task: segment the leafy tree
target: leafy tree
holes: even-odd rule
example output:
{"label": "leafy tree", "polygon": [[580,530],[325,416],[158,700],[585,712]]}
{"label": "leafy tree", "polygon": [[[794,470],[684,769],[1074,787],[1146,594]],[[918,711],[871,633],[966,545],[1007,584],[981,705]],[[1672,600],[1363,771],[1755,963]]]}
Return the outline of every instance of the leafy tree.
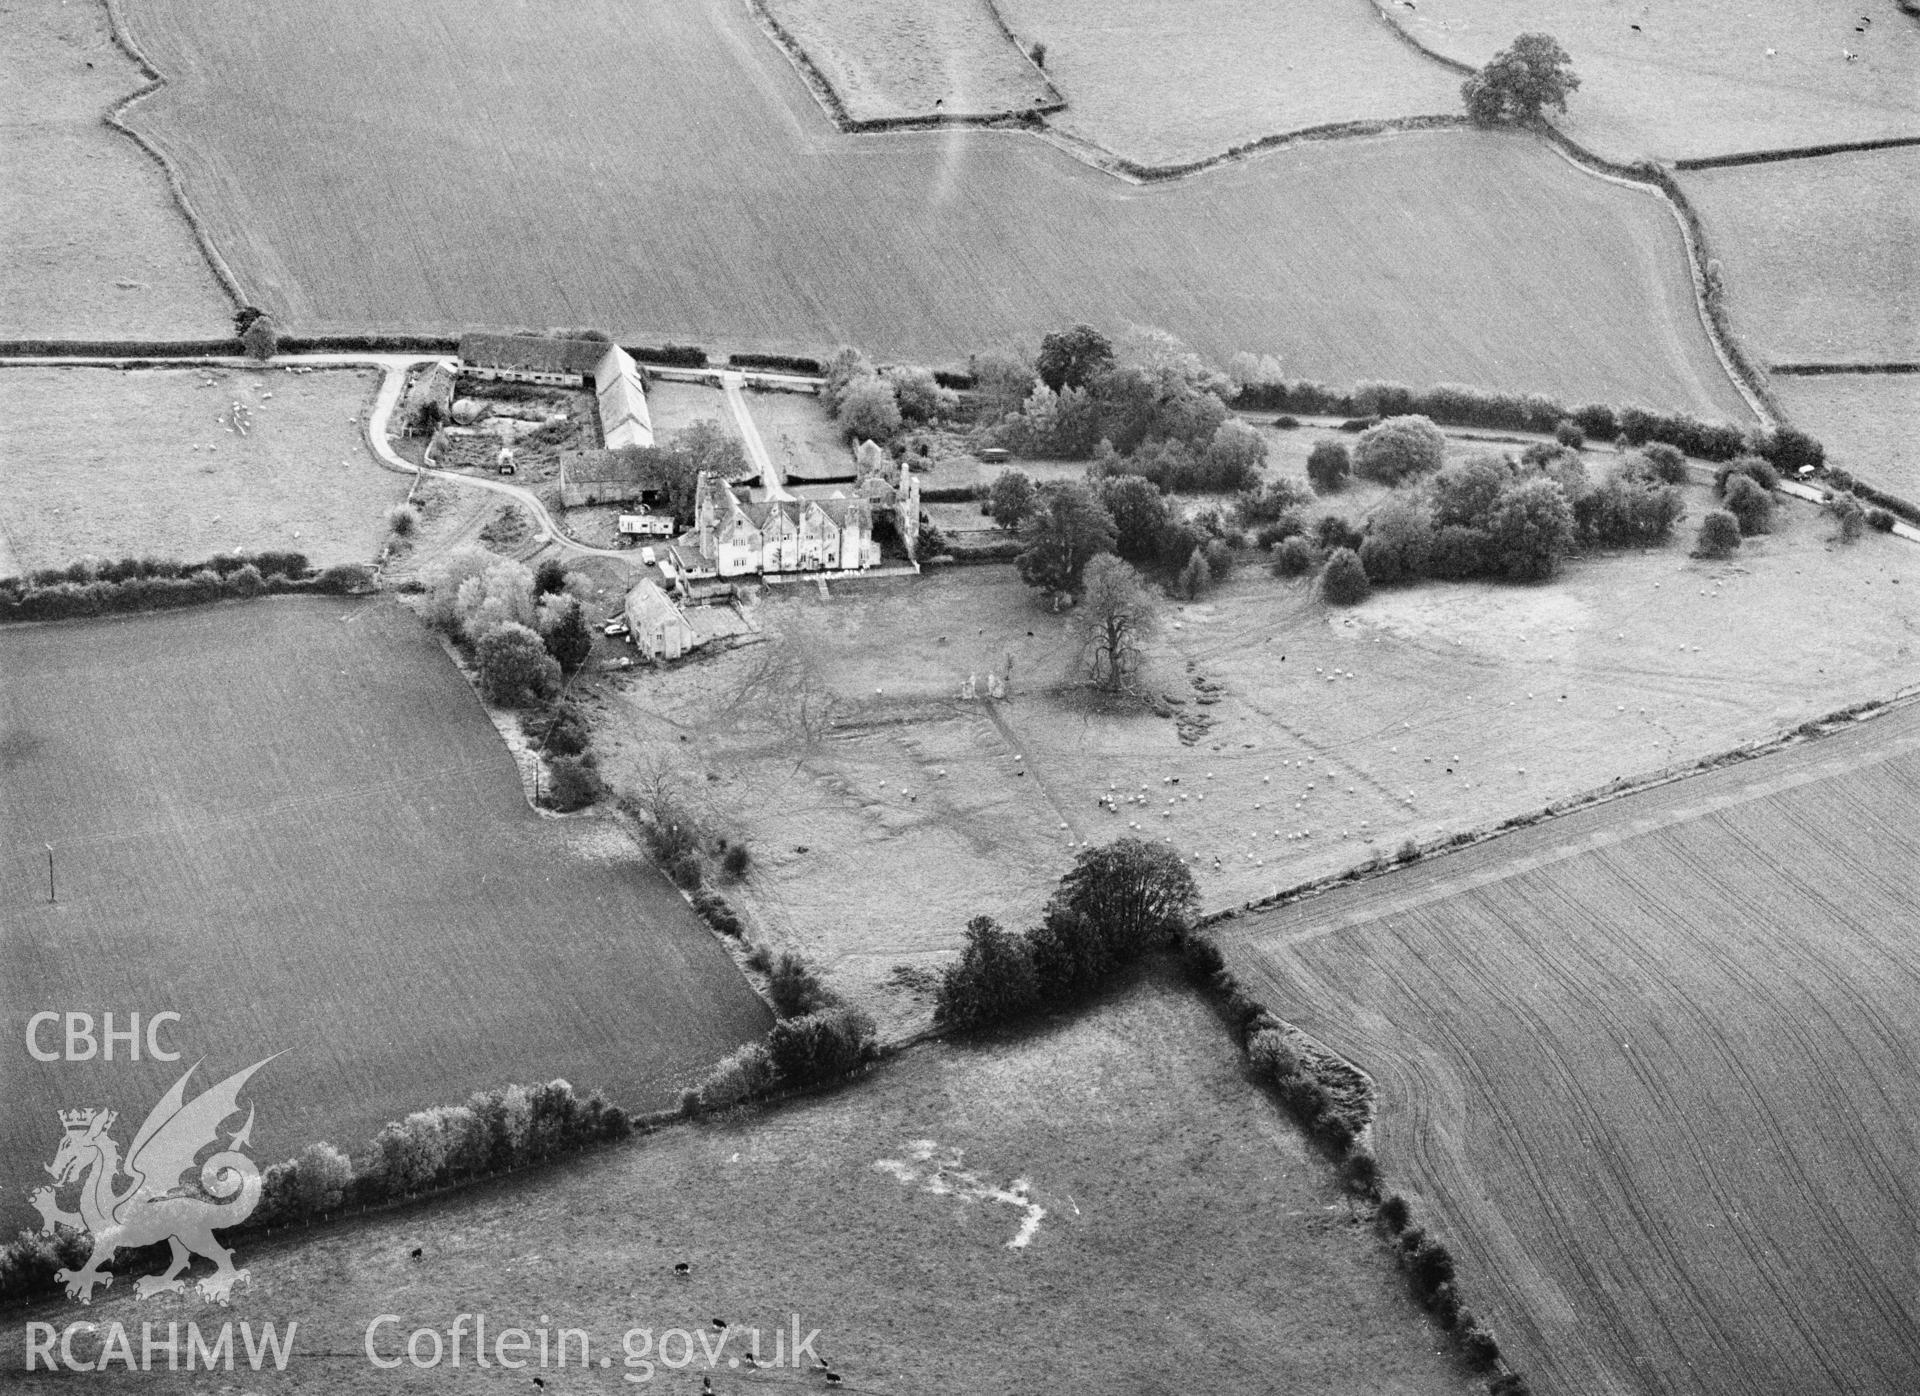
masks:
{"label": "leafy tree", "polygon": [[1084,457],[1093,449],[1098,436],[1098,421],[1092,401],[1084,389],[1070,386],[1056,392],[1043,382],[1036,382],[1018,417],[1011,419],[1003,431],[1010,431],[1016,444],[1033,456],[1069,459]]}
{"label": "leafy tree", "polygon": [[782,1084],[800,1086],[835,1080],[850,1073],[868,1059],[872,1049],[873,1023],[863,1014],[853,1009],[841,1007],[784,1019],[774,1024],[765,1041],[776,1077]]}
{"label": "leafy tree", "polygon": [[478,642],[477,648],[482,692],[489,702],[508,707],[517,707],[544,700],[559,688],[561,675],[559,664],[550,656],[539,636],[527,626],[509,621],[491,630]]}
{"label": "leafy tree", "polygon": [[1289,578],[1303,576],[1312,569],[1315,559],[1313,547],[1304,536],[1293,536],[1282,541],[1275,551],[1272,569],[1276,577]]}
{"label": "leafy tree", "polygon": [[1166,499],[1154,484],[1138,475],[1116,475],[1103,480],[1098,487],[1098,498],[1113,520],[1115,531],[1115,551],[1123,558],[1137,565],[1149,565],[1157,559],[1170,514]]}
{"label": "leafy tree", "polygon": [[1327,514],[1317,521],[1314,531],[1314,540],[1323,552],[1330,554],[1344,548],[1357,552],[1364,542],[1364,535],[1345,519],[1335,514]]}
{"label": "leafy tree", "polygon": [[539,564],[534,573],[534,588],[537,596],[542,597],[566,591],[569,575],[563,562],[558,557],[548,557]]}
{"label": "leafy tree", "polygon": [[1868,524],[1867,512],[1853,494],[1843,492],[1831,496],[1823,504],[1823,509],[1834,517],[1839,526],[1838,539],[1844,544],[1852,544],[1862,536]]}
{"label": "leafy tree", "polygon": [[1026,1015],[1039,1005],[1039,987],[1030,949],[1024,937],[1005,931],[991,916],[975,916],[965,928],[966,943],[959,960],[945,969],[935,1006],[935,1024],[966,1031]]}
{"label": "leafy tree", "polygon": [[1071,870],[1062,879],[1052,902],[1092,923],[1115,958],[1126,961],[1183,935],[1200,898],[1194,878],[1176,851],[1163,842],[1127,837],[1079,853]]}
{"label": "leafy tree", "polygon": [[1027,545],[1015,562],[1023,583],[1050,592],[1076,592],[1086,565],[1095,556],[1112,550],[1116,536],[1113,521],[1085,484],[1078,482],[1049,483],[1039,489],[1035,512],[1022,527],[1022,536]]}
{"label": "leafy tree", "polygon": [[257,314],[247,325],[240,335],[242,346],[247,355],[255,360],[264,361],[271,359],[278,351],[279,336],[271,318],[264,314]]}
{"label": "leafy tree", "polygon": [[998,526],[1011,531],[1019,528],[1032,513],[1036,505],[1037,495],[1033,481],[1023,472],[1008,469],[996,477],[989,489],[986,511]]}
{"label": "leafy tree", "polygon": [[1267,455],[1267,443],[1254,428],[1238,418],[1229,418],[1217,427],[1208,444],[1206,462],[1216,489],[1244,489],[1252,486]]}
{"label": "leafy tree", "polygon": [[958,405],[957,394],[939,384],[930,370],[923,367],[901,367],[889,370],[885,378],[893,387],[898,408],[905,419],[914,422],[928,422],[952,412]]}
{"label": "leafy tree", "polygon": [[1646,544],[1664,540],[1685,509],[1678,489],[1617,471],[1599,487],[1577,497],[1573,502],[1576,532],[1584,542],[1605,545]]}
{"label": "leafy tree", "polygon": [[845,394],[853,383],[876,376],[878,371],[873,363],[863,352],[851,347],[841,347],[829,362],[826,369],[821,397],[827,413],[837,417]]}
{"label": "leafy tree", "polygon": [[1749,454],[1743,455],[1721,465],[1715,472],[1715,492],[1723,497],[1730,481],[1735,475],[1746,475],[1764,490],[1774,490],[1778,486],[1780,477],[1773,465],[1763,457]]}
{"label": "leafy tree", "polygon": [[1127,690],[1141,663],[1143,645],[1153,636],[1159,621],[1158,606],[1137,572],[1117,556],[1105,553],[1090,560],[1084,574],[1084,588],[1073,624],[1092,683],[1113,693]]}
{"label": "leafy tree", "polygon": [[1361,434],[1353,454],[1353,473],[1389,485],[1394,485],[1405,479],[1439,470],[1444,463],[1446,448],[1445,438],[1428,418],[1416,414],[1385,419]]}
{"label": "leafy tree", "polygon": [[1119,965],[1109,945],[1090,919],[1062,905],[1057,897],[1050,903],[1041,924],[1026,934],[1042,1002],[1061,1002],[1078,998],[1095,990]]}
{"label": "leafy tree", "polygon": [[1553,37],[1540,32],[1522,34],[1461,86],[1468,115],[1479,125],[1532,122],[1548,107],[1565,113],[1567,97],[1581,85],[1572,69],[1570,57]]}
{"label": "leafy tree", "polygon": [[1177,596],[1189,602],[1201,599],[1210,591],[1214,583],[1214,570],[1206,549],[1197,547],[1191,552],[1174,585],[1174,591]]}
{"label": "leafy tree", "polygon": [[1432,542],[1433,527],[1428,509],[1416,500],[1392,498],[1370,518],[1358,556],[1370,581],[1383,585],[1412,581],[1424,575]]}
{"label": "leafy tree", "polygon": [[841,399],[836,418],[843,433],[851,439],[886,442],[899,432],[904,421],[893,381],[876,374],[857,379],[849,385]]}
{"label": "leafy tree", "polygon": [[455,604],[459,632],[468,642],[477,644],[492,630],[509,623],[531,628],[536,620],[532,572],[515,560],[489,555],[485,571],[477,577],[470,577],[460,585]]}
{"label": "leafy tree", "polygon": [[1086,387],[1115,364],[1115,355],[1112,341],[1089,325],[1079,324],[1067,330],[1047,334],[1043,339],[1035,367],[1038,376],[1053,391],[1058,392],[1067,387]]}
{"label": "leafy tree", "polygon": [[1733,514],[1724,510],[1711,510],[1704,516],[1697,534],[1694,555],[1702,559],[1719,560],[1732,555],[1741,546],[1742,536],[1738,521]]}
{"label": "leafy tree", "polygon": [[1723,508],[1734,516],[1743,537],[1770,532],[1774,504],[1770,494],[1748,475],[1736,474],[1728,478],[1722,502]]}
{"label": "leafy tree", "polygon": [[571,596],[546,598],[541,604],[539,629],[548,651],[559,664],[564,674],[573,674],[585,663],[592,650],[592,633],[579,600]]}
{"label": "leafy tree", "polygon": [[1534,479],[1517,484],[1505,491],[1487,521],[1486,530],[1491,539],[1493,564],[1501,574],[1513,580],[1544,580],[1552,575],[1572,538],[1573,512],[1561,487],[1550,479]]}
{"label": "leafy tree", "polygon": [[1007,353],[984,353],[971,356],[969,370],[974,380],[974,392],[981,405],[983,419],[989,423],[996,422],[1019,411],[1031,392],[1036,376],[1032,364],[1019,356]]}
{"label": "leafy tree", "polygon": [[1350,548],[1340,548],[1331,555],[1320,579],[1321,594],[1328,603],[1339,605],[1351,605],[1366,600],[1371,591],[1370,580],[1357,554]]}
{"label": "leafy tree", "polygon": [[1759,446],[1759,451],[1782,475],[1794,475],[1805,465],[1819,469],[1824,463],[1824,447],[1819,441],[1803,431],[1783,426],[1771,432]]}
{"label": "leafy tree", "polygon": [[556,756],[549,763],[549,777],[547,785],[548,802],[553,809],[562,813],[572,812],[594,804],[605,792],[605,786],[591,757],[575,756]]}
{"label": "leafy tree", "polygon": [[774,963],[769,975],[768,994],[777,1013],[785,1019],[815,1012],[832,1004],[833,1000],[818,976],[801,957],[791,952],[783,951]]}
{"label": "leafy tree", "polygon": [[1432,480],[1432,523],[1439,527],[1453,525],[1484,528],[1505,491],[1514,483],[1514,470],[1504,457],[1482,453],[1443,467]]}
{"label": "leafy tree", "polygon": [[1317,492],[1323,495],[1336,492],[1345,487],[1352,468],[1351,455],[1345,443],[1334,439],[1323,439],[1315,444],[1310,453],[1306,468],[1309,480]]}

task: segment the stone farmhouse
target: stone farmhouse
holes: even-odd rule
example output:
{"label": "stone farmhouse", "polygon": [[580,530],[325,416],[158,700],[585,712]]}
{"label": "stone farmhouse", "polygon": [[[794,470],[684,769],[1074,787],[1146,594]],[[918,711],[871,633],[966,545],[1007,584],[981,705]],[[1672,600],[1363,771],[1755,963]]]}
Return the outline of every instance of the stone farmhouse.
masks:
{"label": "stone farmhouse", "polygon": [[676,659],[701,643],[701,638],[687,616],[654,581],[642,579],[627,595],[624,606],[624,616],[632,642],[643,657],[653,661]]}
{"label": "stone farmhouse", "polygon": [[828,499],[770,498],[758,501],[746,499],[723,479],[702,472],[697,485],[695,528],[676,545],[676,554],[691,573],[727,577],[758,573],[858,570],[878,564],[879,548],[872,538],[872,512],[866,500],[837,493]]}

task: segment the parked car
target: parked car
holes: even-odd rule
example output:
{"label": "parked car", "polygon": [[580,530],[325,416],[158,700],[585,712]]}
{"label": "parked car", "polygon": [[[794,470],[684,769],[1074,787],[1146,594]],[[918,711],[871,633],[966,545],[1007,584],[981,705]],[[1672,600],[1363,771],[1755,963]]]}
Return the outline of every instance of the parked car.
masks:
{"label": "parked car", "polygon": [[605,624],[602,632],[608,636],[625,636],[629,634],[629,626],[622,620],[613,620]]}
{"label": "parked car", "polygon": [[658,565],[658,556],[655,548],[648,546],[641,549],[641,559],[644,565],[651,567]]}

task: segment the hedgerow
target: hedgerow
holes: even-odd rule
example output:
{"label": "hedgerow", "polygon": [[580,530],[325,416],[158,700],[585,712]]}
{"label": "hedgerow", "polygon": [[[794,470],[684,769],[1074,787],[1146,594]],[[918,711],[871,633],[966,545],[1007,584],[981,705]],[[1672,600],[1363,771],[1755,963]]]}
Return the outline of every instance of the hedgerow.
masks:
{"label": "hedgerow", "polygon": [[153,558],[125,558],[110,562],[78,562],[63,568],[38,570],[23,577],[0,579],[0,621],[45,621],[197,605],[225,599],[243,599],[264,593],[283,594],[309,592],[344,594],[365,589],[371,583],[371,571],[359,565],[339,565],[315,573],[304,554],[277,551],[224,555],[195,563]]}

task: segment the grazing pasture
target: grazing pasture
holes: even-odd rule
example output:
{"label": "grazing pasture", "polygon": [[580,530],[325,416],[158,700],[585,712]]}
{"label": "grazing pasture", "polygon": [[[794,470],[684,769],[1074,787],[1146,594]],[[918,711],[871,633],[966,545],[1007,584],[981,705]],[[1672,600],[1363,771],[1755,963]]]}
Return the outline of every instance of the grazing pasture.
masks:
{"label": "grazing pasture", "polygon": [[1144,165],[1201,160],[1260,137],[1343,122],[1460,112],[1459,78],[1395,37],[1363,0],[1327,0],[1251,6],[1231,0],[1201,0],[1170,6],[1149,0],[1002,0],[1003,11],[1023,40],[1045,42],[1048,72],[1068,99],[1068,110],[1047,117],[1049,125]]}
{"label": "grazing pasture", "polygon": [[[1129,186],[1018,130],[841,135],[739,0],[642,7],[602,0],[559,9],[507,8],[482,25],[446,0],[404,7],[340,0],[290,10],[219,0],[184,8],[133,0],[127,18],[171,81],[131,116],[167,148],[250,296],[301,330],[456,330],[472,324],[594,323],[639,340],[815,354],[844,341],[899,361],[940,363],[1079,320],[1160,325],[1220,360],[1239,349],[1282,354],[1289,370],[1337,382],[1366,377],[1473,383],[1690,410],[1738,420],[1746,413],[1697,323],[1678,229],[1659,199],[1587,177],[1528,136],[1448,131],[1292,148],[1168,185]],[[346,69],[315,55],[353,51]]]}
{"label": "grazing pasture", "polygon": [[[715,1392],[826,1389],[822,1375],[792,1368],[793,1321],[854,1392],[1310,1391],[1319,1396],[1466,1396],[1480,1388],[1442,1349],[1372,1229],[1332,1183],[1331,1170],[1252,1082],[1225,1027],[1191,991],[1149,975],[1080,1018],[982,1047],[931,1044],[834,1093],[686,1125],[436,1203],[281,1239],[238,1241],[252,1278],[227,1310],[172,1300],[206,1330],[226,1321],[299,1318],[298,1351],[283,1376],[248,1375],[249,1389],[500,1391],[502,1373],[474,1367],[470,1322],[462,1366],[374,1371],[363,1350],[370,1317],[399,1314],[376,1338],[385,1361],[417,1326],[446,1330],[454,1313],[486,1312],[490,1336],[510,1325],[580,1327],[614,1371],[570,1371],[530,1364],[514,1378],[523,1389],[539,1374],[549,1390],[620,1390],[627,1331],[697,1330],[709,1344],[683,1372],[653,1365],[650,1389],[692,1393],[709,1370]],[[116,1284],[85,1315],[103,1325],[152,1317]],[[7,1325],[0,1355],[19,1380],[21,1322]],[[749,1373],[746,1353],[773,1359],[776,1327],[787,1366]]]}
{"label": "grazing pasture", "polygon": [[989,0],[768,0],[764,6],[802,48],[839,97],[847,115],[854,120],[973,116],[984,117],[1027,111],[1060,100],[1042,72],[1011,44],[994,19]]}
{"label": "grazing pasture", "polygon": [[337,370],[298,374],[275,370],[183,369],[147,370],[11,367],[0,371],[0,415],[7,421],[6,488],[0,495],[0,575],[63,565],[84,557],[156,556],[193,561],[220,552],[290,549],[305,552],[317,565],[372,561],[379,551],[387,509],[405,498],[410,480],[380,468],[370,457],[356,420],[370,399],[375,376],[365,371]]}
{"label": "grazing pasture", "polygon": [[1791,161],[1683,172],[1676,175],[1704,223],[1712,255],[1721,261],[1733,327],[1765,359],[1774,362],[1920,360],[1920,296],[1916,296],[1916,250],[1920,240],[1920,147],[1838,154]]}
{"label": "grazing pasture", "polygon": [[[1167,840],[1190,860],[1208,908],[1228,907],[1395,852],[1406,838],[1432,843],[1612,782],[1700,758],[1910,682],[1914,660],[1908,593],[1920,580],[1911,545],[1873,533],[1850,548],[1828,543],[1835,528],[1809,504],[1780,508],[1775,531],[1724,565],[1691,561],[1685,543],[1580,558],[1546,586],[1438,582],[1384,590],[1352,610],[1328,609],[1305,582],[1279,582],[1251,550],[1237,575],[1196,604],[1169,604],[1145,682],[1174,715],[1091,706],[1077,689],[1069,617],[1052,613],[1003,566],[936,571],[910,584],[783,588],[755,612],[766,634],[800,643],[838,709],[833,729],[813,743],[733,701],[761,648],[623,680],[598,740],[616,787],[671,774],[717,830],[753,849],[753,872],[728,893],[770,944],[800,949],[878,1018],[884,1036],[904,1036],[925,1025],[929,1006],[900,991],[894,966],[939,967],[957,950],[966,920],[978,912],[1029,925],[1079,845],[1137,831]],[[995,704],[959,698],[966,677],[1008,672],[1011,697]],[[1686,538],[1711,502],[1699,486],[1687,492]],[[1335,497],[1355,517],[1377,490]]]}
{"label": "grazing pasture", "polygon": [[8,7],[5,44],[0,49],[0,244],[5,249],[6,273],[0,277],[0,337],[102,338],[208,338],[231,334],[231,304],[212,273],[169,190],[164,170],[129,137],[104,125],[104,114],[147,82],[137,65],[113,44],[104,4],[22,0]]}
{"label": "grazing pasture", "polygon": [[1472,1283],[1472,1302],[1539,1390],[1582,1396],[1628,1392],[1699,1396],[1911,1391],[1920,1386],[1920,1335],[1911,1310],[1920,1272],[1911,1238],[1920,1221],[1920,1035],[1911,915],[1920,880],[1912,832],[1920,812],[1920,712],[1909,706],[1847,730],[1221,928],[1228,959],[1256,996],[1366,1067],[1383,1089],[1376,1143],[1388,1173],[1448,1238]]}
{"label": "grazing pasture", "polygon": [[1579,0],[1373,0],[1399,26],[1431,50],[1477,68],[1524,31],[1548,31],[1567,49],[1583,84],[1556,123],[1581,143],[1615,159],[1702,157],[1920,134],[1920,92],[1912,78],[1920,68],[1920,26],[1891,0],[1861,0],[1843,5],[1813,5],[1794,0],[1758,0],[1737,6],[1592,4]]}
{"label": "grazing pasture", "polygon": [[[9,1051],[0,1058],[0,1168],[25,1182],[52,1153],[56,1109],[107,1101],[137,1121],[180,1071],[161,1062],[35,1062],[19,1049],[29,1014],[43,1009],[182,1014],[170,1034],[176,1049],[221,1074],[283,1052],[257,1079],[256,1156],[278,1160],[321,1138],[355,1148],[390,1119],[491,1086],[564,1077],[630,1108],[661,1108],[683,1081],[767,1025],[768,1015],[707,929],[617,829],[595,819],[542,819],[527,806],[514,763],[467,684],[420,622],[390,602],[287,598],[96,622],[0,629],[6,701],[0,715],[0,978]],[[7,1235],[33,1220],[20,1189],[8,1188],[0,1227]],[[48,904],[46,843],[55,849],[58,902]]]}
{"label": "grazing pasture", "polygon": [[1916,459],[1915,443],[1920,443],[1920,374],[1866,375],[1775,376],[1770,384],[1794,423],[1818,437],[1826,446],[1828,462],[1856,473],[1869,482],[1906,499],[1920,501],[1920,459]]}

